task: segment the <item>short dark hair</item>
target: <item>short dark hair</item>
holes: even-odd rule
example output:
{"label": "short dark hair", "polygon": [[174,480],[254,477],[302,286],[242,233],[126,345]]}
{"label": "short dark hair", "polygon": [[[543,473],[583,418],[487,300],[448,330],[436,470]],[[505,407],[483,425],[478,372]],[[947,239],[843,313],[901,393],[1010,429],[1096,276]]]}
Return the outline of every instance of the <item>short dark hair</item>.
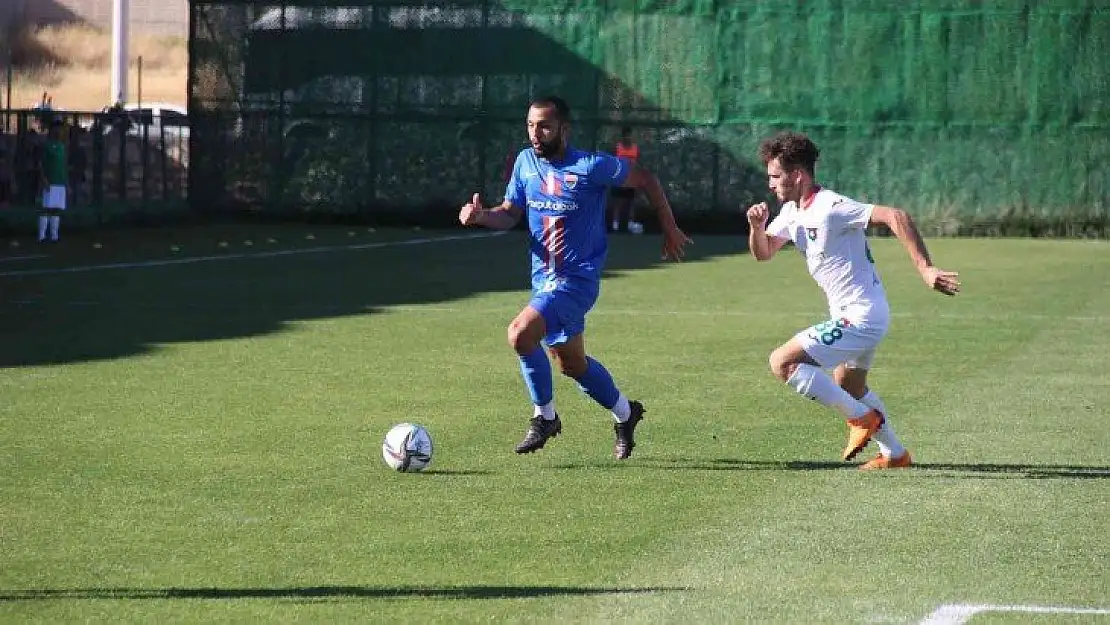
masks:
{"label": "short dark hair", "polygon": [[564,122],[569,122],[571,118],[571,111],[569,105],[560,97],[552,95],[537,98],[531,101],[529,108],[554,108],[559,119]]}
{"label": "short dark hair", "polygon": [[802,133],[791,131],[783,131],[763,141],[759,147],[759,156],[764,165],[777,158],[785,169],[805,168],[811,175],[815,173],[815,166],[819,156],[819,150],[813,141]]}

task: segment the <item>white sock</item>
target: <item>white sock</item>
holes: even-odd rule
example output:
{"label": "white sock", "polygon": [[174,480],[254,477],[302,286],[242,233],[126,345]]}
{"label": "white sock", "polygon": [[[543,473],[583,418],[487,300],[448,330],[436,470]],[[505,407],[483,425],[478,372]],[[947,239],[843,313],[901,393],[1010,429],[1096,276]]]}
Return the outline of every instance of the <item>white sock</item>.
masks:
{"label": "white sock", "polygon": [[871,410],[867,405],[857,400],[833,381],[826,373],[816,366],[805,364],[797,365],[794,374],[787,380],[787,384],[793,388],[800,394],[838,411],[847,419],[853,419],[861,417]]}
{"label": "white sock", "polygon": [[54,215],[49,217],[49,227],[50,239],[55,241],[59,239],[60,220],[60,216]]}
{"label": "white sock", "polygon": [[45,240],[49,218],[45,215],[40,215],[38,221],[38,240],[40,241]]}
{"label": "white sock", "polygon": [[618,230],[620,225],[618,221],[613,221],[612,224],[612,229],[614,230]]}
{"label": "white sock", "polygon": [[885,418],[882,427],[871,436],[878,444],[881,454],[885,457],[892,459],[899,458],[906,453],[906,449],[893,430],[889,415],[882,401],[876,393],[870,389],[860,400],[864,404],[883,413]]}
{"label": "white sock", "polygon": [[626,422],[631,417],[631,408],[628,398],[621,392],[617,401],[617,402],[612,409],[612,414],[615,420],[620,423]]}
{"label": "white sock", "polygon": [[545,420],[554,420],[556,417],[554,406],[554,400],[543,405],[536,405],[535,408],[534,416],[540,416]]}

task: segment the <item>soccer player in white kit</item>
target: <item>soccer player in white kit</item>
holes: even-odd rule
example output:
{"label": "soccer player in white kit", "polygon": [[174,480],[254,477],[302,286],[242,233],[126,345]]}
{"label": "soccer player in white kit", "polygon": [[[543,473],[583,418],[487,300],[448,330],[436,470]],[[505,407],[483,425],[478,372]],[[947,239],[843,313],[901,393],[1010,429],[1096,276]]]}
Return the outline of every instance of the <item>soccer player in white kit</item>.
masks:
{"label": "soccer player in white kit", "polygon": [[[888,330],[890,315],[886,294],[867,243],[865,230],[870,224],[888,227],[906,249],[927,286],[945,295],[955,295],[960,289],[958,274],[935,267],[911,217],[901,209],[862,203],[821,187],[814,181],[819,149],[807,136],[794,132],[782,132],[764,141],[759,148],[760,160],[766,165],[770,188],[782,204],[780,214],[768,225],[769,209],[764,202],[748,208],[750,253],[759,261],[768,260],[789,241],[805,257],[809,271],[828,298],[830,319],[799,332],[769,355],[772,373],[802,395],[841,412],[849,427],[849,439],[841,457],[850,461],[874,438],[879,447],[879,455],[859,467],[864,470],[910,467],[912,457],[895,434],[882,401],[867,385],[867,377],[876,349]],[[832,378],[824,372],[833,369]]]}

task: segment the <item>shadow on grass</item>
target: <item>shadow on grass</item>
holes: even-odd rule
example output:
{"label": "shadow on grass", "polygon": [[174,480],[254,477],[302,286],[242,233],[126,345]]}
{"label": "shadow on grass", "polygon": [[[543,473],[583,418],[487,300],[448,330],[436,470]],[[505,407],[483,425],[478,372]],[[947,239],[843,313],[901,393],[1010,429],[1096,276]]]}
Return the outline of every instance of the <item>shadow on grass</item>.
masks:
{"label": "shadow on grass", "polygon": [[997,464],[993,463],[971,464],[926,463],[928,464],[915,464],[914,468],[920,471],[933,471],[950,473],[952,477],[959,477],[963,474],[972,473],[977,477],[990,477],[1014,479],[1051,479],[1058,478],[1105,479],[1110,478],[1110,466],[1062,465],[1012,464]]}
{"label": "shadow on grass", "polygon": [[421,474],[430,475],[449,476],[447,477],[458,476],[476,476],[480,475],[484,476],[493,475],[494,473],[490,471],[476,470],[450,470],[428,469],[420,472]]}
{"label": "shadow on grass", "polygon": [[751,461],[732,459],[701,459],[689,458],[655,459],[648,458],[640,461],[623,462],[573,463],[556,465],[552,468],[568,470],[581,469],[642,469],[706,471],[816,471],[854,469],[856,465],[839,462],[817,461]]}
{"label": "shadow on grass", "polygon": [[[516,302],[501,311],[488,311],[491,344],[502,340],[503,328],[527,301],[529,284],[527,241],[522,231],[477,240],[472,237],[489,233],[461,229],[413,236],[395,232],[376,233],[369,242],[348,237],[347,229],[314,232],[312,244],[291,243],[305,240],[307,228],[286,227],[273,246],[218,248],[209,240],[210,251],[199,250],[206,235],[193,231],[189,255],[175,255],[159,244],[161,257],[108,262],[106,252],[83,245],[81,255],[64,245],[34,252],[49,256],[36,265],[0,266],[0,334],[6,337],[0,353],[0,368],[96,361],[145,354],[176,343],[253,337],[282,332],[295,322],[375,314],[393,307],[432,304],[447,306],[480,293],[519,292]],[[621,278],[620,273],[660,266],[657,236],[624,237],[611,243],[608,281]],[[707,237],[691,250],[687,263],[743,252],[737,237]],[[142,232],[121,233],[110,249],[129,249],[142,243]],[[441,335],[426,340],[450,340],[450,316]],[[264,242],[269,233],[260,229],[250,238]],[[458,313],[467,314],[464,303]]]}
{"label": "shadow on grass", "polygon": [[113,600],[190,599],[214,600],[219,599],[307,599],[350,598],[384,599],[401,598],[432,599],[504,599],[594,595],[639,594],[683,591],[688,589],[675,587],[599,587],[577,586],[500,586],[471,585],[467,586],[331,586],[260,588],[91,588],[0,590],[0,601],[71,600]]}
{"label": "shadow on grass", "polygon": [[[993,479],[1110,479],[1110,466],[1013,464],[989,463],[974,464],[968,463],[916,463],[911,469],[895,473],[933,477],[967,477]],[[703,471],[802,471],[856,470],[859,464],[831,461],[786,460],[782,461],[727,459],[696,459],[692,458],[648,459],[626,463],[600,463],[594,464],[580,463],[555,465],[556,469],[572,470],[577,469],[643,469]]]}

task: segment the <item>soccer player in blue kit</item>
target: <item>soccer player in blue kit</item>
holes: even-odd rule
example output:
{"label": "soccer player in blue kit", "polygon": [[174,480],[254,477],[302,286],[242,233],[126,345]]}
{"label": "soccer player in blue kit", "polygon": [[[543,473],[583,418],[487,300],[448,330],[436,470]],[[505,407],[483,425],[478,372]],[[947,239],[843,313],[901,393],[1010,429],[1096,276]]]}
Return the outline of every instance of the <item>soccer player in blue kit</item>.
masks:
{"label": "soccer player in blue kit", "polygon": [[560,433],[563,427],[554,406],[552,370],[544,344],[562,373],[575,380],[583,391],[613,415],[616,436],[614,454],[617,459],[629,458],[635,445],[634,432],[645,411],[641,402],[627,399],[604,366],[586,354],[584,339],[585,317],[598,298],[607,249],[606,200],[611,187],[630,187],[642,191],[656,211],[663,234],[663,259],[681,260],[688,237],[678,228],[671,207],[656,176],[604,152],[586,152],[569,146],[570,109],[562,99],[552,96],[534,100],[528,110],[527,129],[531,146],[518,153],[502,204],[492,208],[483,207],[478,193],[460,209],[459,220],[465,226],[477,225],[500,230],[512,229],[527,213],[531,259],[532,298],[508,326],[508,341],[519,357],[522,374],[535,408],[526,434],[514,451],[531,454]]}

